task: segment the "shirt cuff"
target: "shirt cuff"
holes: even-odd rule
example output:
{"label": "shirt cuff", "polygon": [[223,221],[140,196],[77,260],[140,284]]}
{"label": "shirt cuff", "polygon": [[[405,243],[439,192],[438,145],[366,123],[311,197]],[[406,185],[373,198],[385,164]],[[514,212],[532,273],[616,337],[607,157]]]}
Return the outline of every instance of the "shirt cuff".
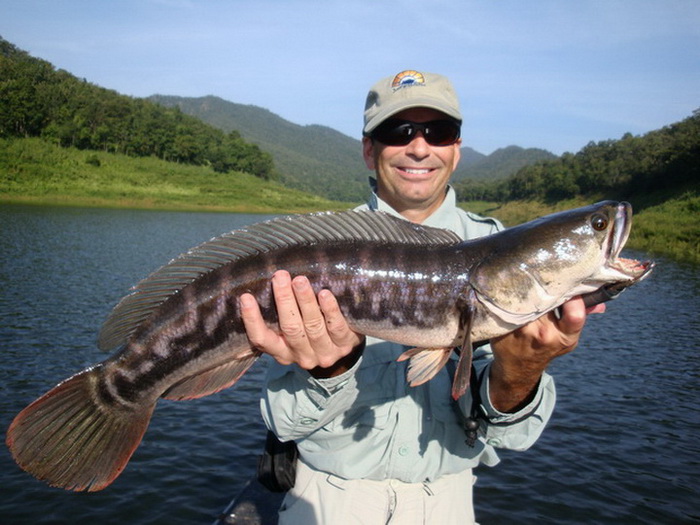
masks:
{"label": "shirt cuff", "polygon": [[501,412],[494,407],[491,401],[489,393],[489,372],[491,364],[490,363],[483,369],[483,379],[480,386],[480,394],[482,402],[482,409],[488,418],[491,425],[510,425],[524,420],[536,413],[541,407],[544,395],[546,390],[545,386],[553,380],[545,371],[540,379],[535,396],[528,404],[516,412],[510,413]]}
{"label": "shirt cuff", "polygon": [[295,373],[305,386],[304,390],[308,398],[315,406],[318,410],[322,410],[327,404],[332,396],[341,391],[353,380],[362,360],[361,355],[350,369],[336,376],[329,378],[315,378],[307,371],[294,364]]}

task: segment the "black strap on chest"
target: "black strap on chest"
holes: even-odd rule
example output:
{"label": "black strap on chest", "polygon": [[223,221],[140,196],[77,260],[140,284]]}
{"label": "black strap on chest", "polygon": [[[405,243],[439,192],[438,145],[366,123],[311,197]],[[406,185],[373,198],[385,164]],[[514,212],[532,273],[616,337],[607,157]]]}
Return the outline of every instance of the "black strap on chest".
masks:
{"label": "black strap on chest", "polygon": [[488,422],[488,418],[483,409],[480,391],[483,378],[487,368],[484,369],[478,377],[475,366],[472,364],[470,376],[470,391],[472,400],[469,417],[462,416],[464,429],[466,436],[466,444],[471,447],[474,447],[478,437],[478,433],[482,425],[482,422]]}

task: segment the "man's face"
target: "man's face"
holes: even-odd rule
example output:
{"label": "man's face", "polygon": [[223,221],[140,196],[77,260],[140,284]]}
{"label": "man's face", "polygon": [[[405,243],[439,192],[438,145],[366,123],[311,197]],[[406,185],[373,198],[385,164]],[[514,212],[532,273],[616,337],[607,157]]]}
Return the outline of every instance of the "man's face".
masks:
{"label": "man's face", "polygon": [[[367,167],[377,173],[378,196],[399,212],[415,222],[421,222],[437,209],[444,199],[446,186],[452,173],[456,169],[460,156],[461,139],[449,146],[432,146],[425,141],[421,132],[406,146],[389,146],[365,137],[363,141],[363,154]],[[420,123],[448,118],[442,113],[429,108],[412,108],[399,113],[391,117]]]}

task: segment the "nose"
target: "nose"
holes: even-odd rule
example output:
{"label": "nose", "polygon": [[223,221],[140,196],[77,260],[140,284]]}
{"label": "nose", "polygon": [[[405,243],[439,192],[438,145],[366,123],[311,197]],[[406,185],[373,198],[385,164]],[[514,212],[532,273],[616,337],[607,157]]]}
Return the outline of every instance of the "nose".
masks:
{"label": "nose", "polygon": [[410,143],[406,147],[406,153],[416,158],[424,158],[430,155],[430,146],[425,139],[422,131],[418,131],[416,135]]}

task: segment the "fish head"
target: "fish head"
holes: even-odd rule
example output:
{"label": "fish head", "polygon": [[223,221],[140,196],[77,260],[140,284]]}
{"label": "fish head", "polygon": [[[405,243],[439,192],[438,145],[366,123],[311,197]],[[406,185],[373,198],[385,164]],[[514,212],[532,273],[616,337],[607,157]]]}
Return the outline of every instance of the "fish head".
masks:
{"label": "fish head", "polygon": [[478,298],[498,319],[507,324],[520,326],[557,307],[572,297],[590,293],[602,287],[614,284],[622,288],[644,279],[652,270],[653,262],[621,258],[620,253],[628,238],[631,228],[632,206],[627,202],[604,201],[589,206],[552,214],[506,230],[492,236],[493,248],[472,272],[470,282]]}

